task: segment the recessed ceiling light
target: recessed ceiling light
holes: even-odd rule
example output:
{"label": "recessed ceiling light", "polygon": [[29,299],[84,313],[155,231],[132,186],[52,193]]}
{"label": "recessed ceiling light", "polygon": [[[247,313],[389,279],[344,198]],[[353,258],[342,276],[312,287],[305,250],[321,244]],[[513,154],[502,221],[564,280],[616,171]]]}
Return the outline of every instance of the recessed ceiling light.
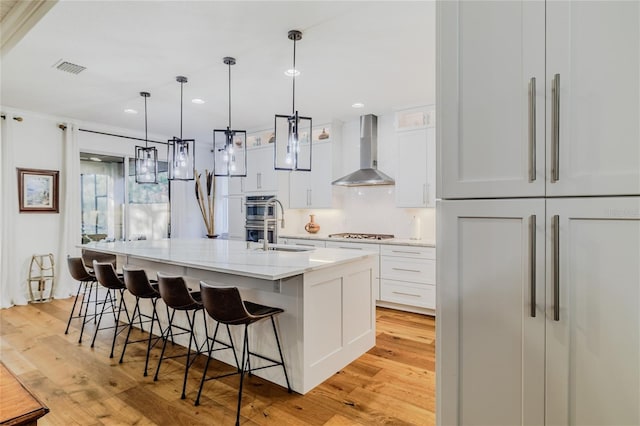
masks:
{"label": "recessed ceiling light", "polygon": [[124,108],[124,112],[128,114],[137,114],[138,112],[137,110],[129,108],[125,109]]}
{"label": "recessed ceiling light", "polygon": [[100,158],[96,157],[91,157],[89,159],[92,161],[99,162],[103,161]]}
{"label": "recessed ceiling light", "polygon": [[296,77],[300,75],[300,71],[295,69],[289,69],[284,72],[285,75],[290,77],[295,76],[297,76]]}
{"label": "recessed ceiling light", "polygon": [[363,108],[364,106],[364,104],[360,102],[357,102],[351,105],[353,106],[351,107],[356,108]]}
{"label": "recessed ceiling light", "polygon": [[192,103],[197,104],[204,104],[205,102],[205,100],[198,98],[194,98],[193,100],[192,98]]}

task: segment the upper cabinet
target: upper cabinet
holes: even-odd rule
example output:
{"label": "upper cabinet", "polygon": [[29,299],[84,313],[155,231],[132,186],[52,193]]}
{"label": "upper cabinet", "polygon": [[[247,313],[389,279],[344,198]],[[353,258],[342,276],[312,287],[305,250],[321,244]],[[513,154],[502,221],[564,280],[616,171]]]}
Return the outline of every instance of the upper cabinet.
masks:
{"label": "upper cabinet", "polygon": [[639,62],[640,58],[640,4],[636,2],[492,2],[486,1],[462,2],[453,1],[438,3],[438,60],[437,103],[439,110],[438,151],[440,158],[439,178],[440,198],[473,198],[582,195],[619,195],[640,193],[640,127],[638,123],[640,104]]}
{"label": "upper cabinet", "polygon": [[[289,207],[294,209],[336,208],[332,183],[338,164],[334,159],[333,146],[341,140],[342,125],[335,121],[331,125],[320,126],[313,129],[312,150],[311,154],[312,163],[310,172],[297,171],[289,173]],[[308,151],[302,151],[302,155],[308,155]],[[301,148],[302,150],[309,149],[308,145]]]}
{"label": "upper cabinet", "polygon": [[[332,208],[332,147],[330,142],[313,143],[312,154],[312,165],[310,173],[301,171],[291,172],[289,177],[290,199],[290,208]],[[307,145],[304,149],[308,149]]]}
{"label": "upper cabinet", "polygon": [[276,171],[274,168],[274,147],[272,143],[266,145],[248,149],[247,154],[247,175],[244,179],[244,192],[270,192],[277,193],[278,189],[278,179]]}
{"label": "upper cabinet", "polygon": [[587,1],[567,2],[549,1],[547,5],[547,54],[546,93],[547,121],[550,125],[547,130],[547,195],[617,195],[640,194],[640,3],[636,1],[591,2]]}
{"label": "upper cabinet", "polygon": [[395,191],[396,197],[396,206],[406,208],[435,207],[435,127],[430,127],[396,133],[397,142],[398,166],[395,179],[396,185]]}

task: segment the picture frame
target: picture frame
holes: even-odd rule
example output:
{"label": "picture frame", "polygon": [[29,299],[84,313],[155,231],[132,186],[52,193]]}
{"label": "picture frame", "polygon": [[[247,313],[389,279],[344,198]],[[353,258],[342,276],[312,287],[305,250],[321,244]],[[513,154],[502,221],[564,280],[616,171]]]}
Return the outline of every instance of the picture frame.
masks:
{"label": "picture frame", "polygon": [[18,182],[19,213],[59,213],[59,171],[52,170],[17,168]]}

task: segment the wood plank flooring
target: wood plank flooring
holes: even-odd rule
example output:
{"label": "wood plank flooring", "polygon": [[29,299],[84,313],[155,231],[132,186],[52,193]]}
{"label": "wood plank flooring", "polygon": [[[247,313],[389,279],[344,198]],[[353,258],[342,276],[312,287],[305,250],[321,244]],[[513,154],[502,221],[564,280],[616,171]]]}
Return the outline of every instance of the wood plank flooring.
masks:
{"label": "wood plank flooring", "polygon": [[[238,375],[205,383],[200,406],[193,405],[205,361],[201,356],[190,370],[186,400],[180,400],[184,358],[164,361],[159,381],[153,382],[153,375],[160,352],[159,346],[152,351],[148,378],[142,375],[146,345],[139,343],[128,346],[124,364],[118,364],[122,338],[116,344],[116,357],[109,359],[110,333],[100,332],[94,349],[89,348],[94,324],[87,324],[82,344],[77,344],[80,322],[74,321],[68,335],[63,334],[72,302],[73,298],[0,310],[0,358],[49,408],[51,412],[41,419],[38,425],[233,425],[235,421]],[[306,395],[288,394],[285,389],[254,376],[245,381],[241,419],[242,425],[323,425],[332,426],[355,425],[433,425],[435,420],[435,321],[433,317],[377,308],[377,343],[375,347]],[[212,361],[209,369],[226,368],[224,364]]]}

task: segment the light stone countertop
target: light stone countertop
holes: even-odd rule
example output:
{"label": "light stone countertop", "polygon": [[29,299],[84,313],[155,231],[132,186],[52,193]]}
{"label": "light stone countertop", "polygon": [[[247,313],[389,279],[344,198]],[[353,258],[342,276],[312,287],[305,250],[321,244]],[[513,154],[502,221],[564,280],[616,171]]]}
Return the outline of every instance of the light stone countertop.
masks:
{"label": "light stone countertop", "polygon": [[379,240],[365,239],[345,238],[329,237],[328,234],[307,234],[299,234],[279,235],[279,237],[284,239],[288,238],[299,239],[313,240],[346,242],[375,244],[396,245],[408,246],[427,247],[435,247],[435,240],[423,240],[405,239],[395,238]]}
{"label": "light stone countertop", "polygon": [[188,267],[268,280],[277,280],[365,258],[370,253],[328,248],[315,248],[309,251],[292,252],[282,251],[262,251],[259,244],[253,242],[248,250],[247,242],[215,239],[164,239],[154,240],[103,242],[93,242],[77,246],[81,248],[98,251]]}

